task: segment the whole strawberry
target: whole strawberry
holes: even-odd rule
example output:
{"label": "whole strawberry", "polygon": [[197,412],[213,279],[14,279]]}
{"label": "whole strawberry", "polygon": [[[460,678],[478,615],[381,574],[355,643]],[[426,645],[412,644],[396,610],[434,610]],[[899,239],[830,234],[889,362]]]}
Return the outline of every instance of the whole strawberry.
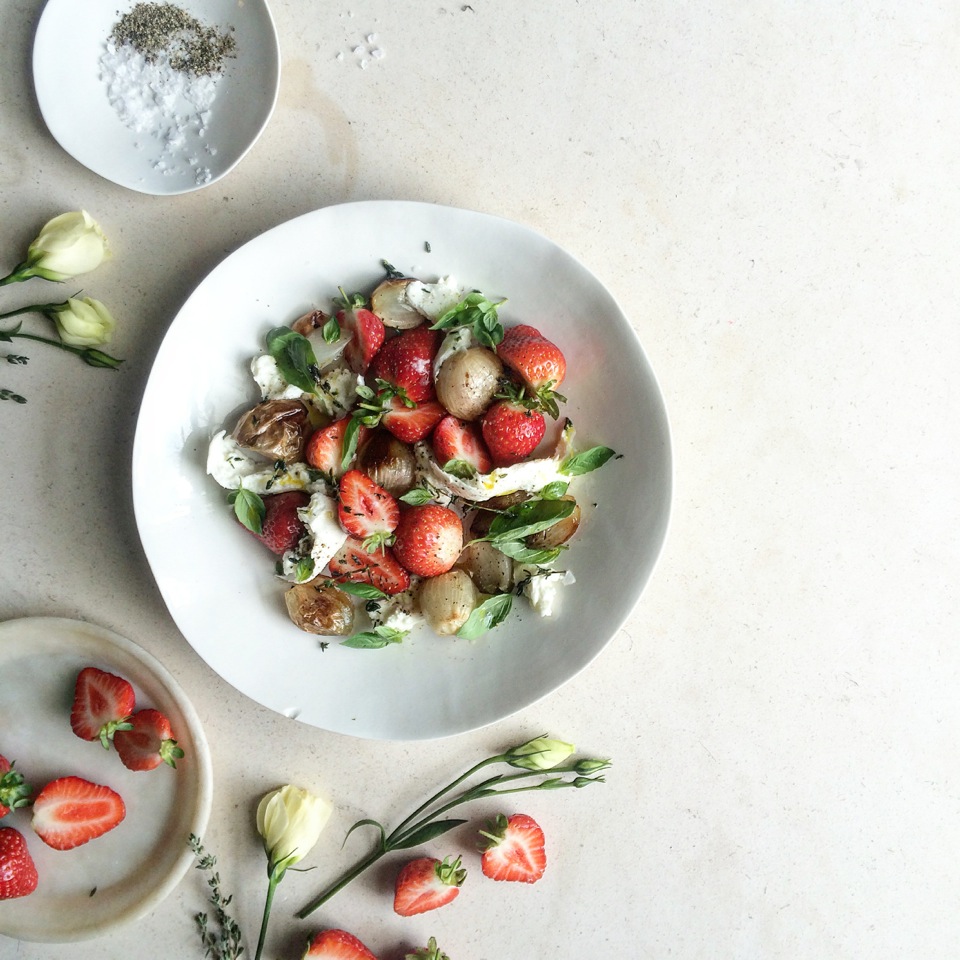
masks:
{"label": "whole strawberry", "polygon": [[38,875],[36,867],[22,834],[12,827],[0,828],[0,901],[26,896],[33,892],[38,884]]}
{"label": "whole strawberry", "polygon": [[408,398],[415,403],[434,399],[433,360],[439,347],[441,334],[437,331],[423,325],[404,331],[384,343],[370,365],[368,380],[381,379],[397,388],[404,390]]}
{"label": "whole strawberry", "polygon": [[497,347],[497,353],[503,363],[517,375],[526,387],[530,395],[538,400],[540,406],[556,419],[559,413],[557,401],[566,399],[555,392],[565,378],[566,364],[562,351],[535,328],[525,323],[506,329],[502,341]]}
{"label": "whole strawberry", "polygon": [[412,574],[427,577],[437,576],[451,569],[457,560],[463,548],[463,531],[461,519],[454,511],[438,504],[429,503],[409,507],[401,511],[400,519],[395,531],[394,555],[401,565]]}
{"label": "whole strawberry", "polygon": [[114,746],[124,766],[135,771],[148,771],[154,769],[163,763],[175,768],[177,760],[185,756],[174,737],[169,719],[161,712],[152,708],[146,708],[135,713],[129,718],[130,729],[117,731],[114,737]]}
{"label": "whole strawberry", "polygon": [[432,910],[448,904],[459,895],[460,888],[466,876],[466,871],[461,865],[460,856],[453,859],[448,857],[441,861],[437,858],[423,857],[408,862],[399,871],[395,884],[394,911],[401,916],[411,916]]}
{"label": "whole strawberry", "polygon": [[369,960],[376,960],[375,955],[355,936],[344,930],[332,928],[320,931],[311,938],[303,955],[303,960]]}
{"label": "whole strawberry", "polygon": [[527,459],[544,437],[546,430],[545,417],[537,410],[531,409],[519,400],[501,399],[490,406],[481,419],[481,432],[495,466],[509,466]]}
{"label": "whole strawberry", "polygon": [[25,782],[22,774],[18,771],[13,769],[15,763],[8,761],[5,756],[0,755],[0,819],[5,816],[12,810],[28,805],[32,787]]}

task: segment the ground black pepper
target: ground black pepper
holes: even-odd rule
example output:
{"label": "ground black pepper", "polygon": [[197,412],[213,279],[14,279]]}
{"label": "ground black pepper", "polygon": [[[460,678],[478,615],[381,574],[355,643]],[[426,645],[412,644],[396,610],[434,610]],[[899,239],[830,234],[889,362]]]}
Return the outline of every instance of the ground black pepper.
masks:
{"label": "ground black pepper", "polygon": [[204,77],[222,72],[225,58],[235,55],[235,40],[231,33],[218,31],[215,27],[206,26],[183,9],[171,3],[139,2],[132,10],[120,17],[110,36],[118,45],[130,45],[143,55],[147,62],[154,63],[162,53],[166,54],[171,67],[180,72]]}

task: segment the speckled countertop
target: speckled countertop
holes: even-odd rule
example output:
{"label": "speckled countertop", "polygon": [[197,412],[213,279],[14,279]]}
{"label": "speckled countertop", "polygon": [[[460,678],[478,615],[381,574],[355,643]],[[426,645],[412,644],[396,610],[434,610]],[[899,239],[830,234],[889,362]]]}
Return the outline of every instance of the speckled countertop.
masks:
{"label": "speckled countertop", "polygon": [[[339,844],[355,818],[397,816],[447,777],[506,745],[546,731],[615,760],[604,788],[537,799],[553,852],[546,877],[531,887],[477,886],[447,909],[409,921],[392,915],[389,870],[357,883],[312,924],[291,914],[318,882],[299,875],[279,887],[266,957],[299,958],[306,935],[321,924],[348,928],[387,960],[435,935],[453,960],[526,960],[531,957],[742,958],[955,958],[960,952],[956,842],[960,789],[957,621],[960,326],[956,306],[960,241],[960,25],[951,3],[774,3],[496,0],[408,5],[362,0],[347,6],[271,0],[284,60],[279,103],[262,139],[227,178],[195,193],[165,198],[133,193],[96,176],[65,154],[43,126],[29,69],[41,0],[6,0],[0,7],[0,247],[7,270],[50,216],[82,206],[101,221],[116,253],[91,284],[120,320],[112,350],[127,361],[117,376],[87,369],[51,350],[1,374],[29,403],[1,403],[3,516],[0,617],[57,616],[89,620],[139,642],[171,671],[196,706],[212,749],[215,789],[208,841],[248,938],[255,941],[265,886],[264,859],[251,823],[256,799],[279,783],[298,780],[331,796],[338,813],[308,861],[321,874],[349,861]],[[474,733],[428,742],[371,742],[323,732],[265,710],[214,675],[175,628],[152,579],[133,520],[130,457],[140,397],[164,331],[189,293],[224,256],[279,222],[330,204],[357,199],[413,199],[484,211],[532,226],[584,261],[625,308],[658,375],[670,413],[677,475],[672,527],[659,565],[634,614],[577,680],[521,713]],[[200,957],[191,917],[205,902],[203,879],[193,870],[148,917],[80,944],[18,943],[0,935],[0,958]],[[372,34],[381,57],[354,53]],[[19,287],[3,302],[26,303],[33,292]]]}

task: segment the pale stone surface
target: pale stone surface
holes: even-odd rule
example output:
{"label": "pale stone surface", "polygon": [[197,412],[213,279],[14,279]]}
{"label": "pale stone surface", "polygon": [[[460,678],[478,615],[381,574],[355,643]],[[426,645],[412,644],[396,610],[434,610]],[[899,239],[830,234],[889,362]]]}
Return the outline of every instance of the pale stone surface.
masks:
{"label": "pale stone surface", "polygon": [[[338,809],[302,874],[288,874],[275,900],[268,957],[299,957],[305,937],[324,924],[350,929],[387,960],[435,935],[454,960],[525,960],[532,957],[741,958],[954,958],[960,951],[958,857],[957,535],[960,177],[956,8],[951,3],[681,2],[498,0],[410,5],[371,0],[353,7],[272,0],[284,60],[279,106],[261,141],[225,180],[185,197],[155,198],[124,191],[80,167],[49,137],[32,99],[29,50],[41,0],[8,0],[0,6],[0,241],[7,270],[48,217],[83,206],[103,223],[116,256],[81,285],[112,308],[119,323],[112,351],[128,360],[119,374],[83,369],[72,358],[36,348],[26,368],[3,365],[1,384],[29,396],[28,405],[0,404],[4,502],[0,618],[48,614],[89,619],[141,643],[178,678],[200,713],[214,754],[215,802],[208,837],[253,951],[267,875],[252,821],[259,796],[288,780],[330,795]],[[224,255],[271,226],[331,202],[374,198],[421,200],[483,210],[531,225],[574,253],[605,282],[630,316],[667,396],[676,460],[675,516],[660,565],[634,614],[597,661],[572,683],[518,715],[475,733],[427,743],[374,743],[323,733],[262,709],[215,676],[178,633],[161,600],[138,542],[130,491],[130,454],[139,400],[164,329],[190,291]],[[472,875],[455,905],[411,921],[391,913],[391,869],[377,869],[304,923],[292,911],[372,839],[358,832],[341,851],[345,829],[362,816],[391,822],[476,759],[544,731],[615,759],[606,786],[515,800],[546,827],[550,865],[541,883],[520,889],[482,879],[469,831],[428,848],[439,854],[462,851]],[[206,899],[200,875],[193,873],[144,921],[78,945],[17,944],[0,935],[0,958],[200,957],[191,917]],[[4,288],[1,310],[36,299],[37,286]]]}

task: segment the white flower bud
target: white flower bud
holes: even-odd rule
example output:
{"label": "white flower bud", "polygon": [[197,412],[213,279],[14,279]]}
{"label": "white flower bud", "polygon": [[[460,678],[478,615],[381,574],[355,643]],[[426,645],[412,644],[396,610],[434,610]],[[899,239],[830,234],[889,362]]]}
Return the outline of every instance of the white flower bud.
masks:
{"label": "white flower bud", "polygon": [[59,215],[48,222],[28,249],[26,264],[31,274],[55,281],[62,281],[93,270],[111,255],[104,235],[98,223],[85,211],[75,211]]}
{"label": "white flower bud", "polygon": [[115,326],[115,320],[105,306],[99,301],[89,297],[81,299],[70,298],[62,305],[52,308],[49,314],[55,322],[62,342],[75,346],[96,346],[110,342]]}
{"label": "white flower bud", "polygon": [[512,766],[533,771],[546,771],[554,768],[569,758],[573,753],[575,749],[574,745],[569,743],[544,737],[539,737],[510,750],[506,755],[507,761]]}
{"label": "white flower bud", "polygon": [[283,870],[305,857],[315,845],[333,810],[332,804],[299,787],[286,785],[265,795],[259,803],[256,816],[258,832],[263,839],[264,848],[272,868],[277,865]]}

